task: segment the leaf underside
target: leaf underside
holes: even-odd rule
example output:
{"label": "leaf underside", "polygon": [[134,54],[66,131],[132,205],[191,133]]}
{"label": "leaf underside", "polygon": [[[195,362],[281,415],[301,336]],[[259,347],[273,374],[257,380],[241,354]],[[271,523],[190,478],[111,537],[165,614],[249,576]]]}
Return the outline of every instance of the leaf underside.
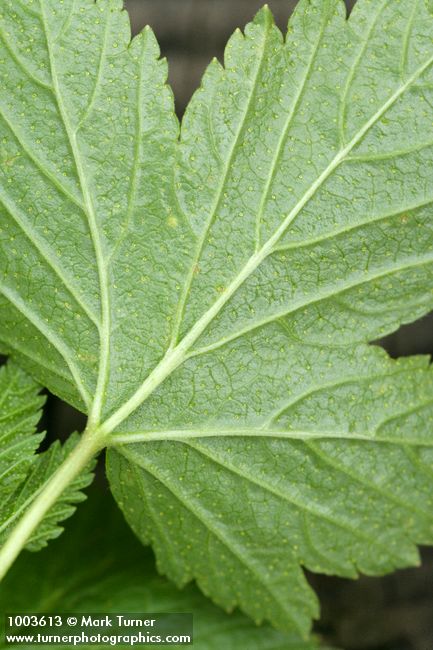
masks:
{"label": "leaf underside", "polygon": [[212,61],[186,112],[180,132],[158,47],[149,28],[131,42],[128,18],[118,0],[4,0],[0,22],[0,227],[0,338],[3,347],[48,388],[106,425],[115,443],[108,452],[108,473],[113,492],[137,536],[155,548],[159,569],[180,584],[195,579],[203,591],[226,610],[238,606],[256,620],[268,619],[278,628],[306,632],[319,607],[301,568],[349,577],[361,572],[376,575],[418,562],[417,544],[433,544],[432,473],[433,376],[426,357],[394,361],[369,343],[433,309],[433,187],[433,21],[423,0],[359,0],[348,21],[342,0],[300,0],[284,39],[266,8],[227,44],[224,65]]}

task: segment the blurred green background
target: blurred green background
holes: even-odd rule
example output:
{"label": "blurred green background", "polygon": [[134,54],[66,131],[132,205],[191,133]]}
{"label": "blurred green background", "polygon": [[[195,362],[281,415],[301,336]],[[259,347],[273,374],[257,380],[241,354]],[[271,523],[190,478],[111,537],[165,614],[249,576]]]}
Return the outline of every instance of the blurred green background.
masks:
{"label": "blurred green background", "polygon": [[[381,579],[361,578],[358,582],[319,576],[308,576],[319,594],[322,605],[322,618],[316,629],[330,642],[346,650],[433,650],[433,550],[426,549],[422,551],[423,563],[421,569],[401,571]],[[243,27],[263,4],[262,0],[126,0],[125,5],[131,17],[133,33],[137,33],[147,24],[152,25],[161,46],[162,55],[167,57],[170,71],[169,80],[174,90],[177,114],[181,117],[192,94],[199,84],[203,71],[214,55],[222,61],[224,45],[236,27]],[[404,327],[380,343],[394,356],[424,353],[433,354],[433,317],[429,316],[412,325]],[[82,416],[50,395],[42,424],[51,439],[67,435],[74,430],[83,428],[84,420]],[[280,28],[284,31],[291,12],[296,3],[292,0],[269,0],[270,7]],[[101,462],[98,480],[103,483],[103,468]],[[347,0],[348,11],[354,5],[353,0]]]}

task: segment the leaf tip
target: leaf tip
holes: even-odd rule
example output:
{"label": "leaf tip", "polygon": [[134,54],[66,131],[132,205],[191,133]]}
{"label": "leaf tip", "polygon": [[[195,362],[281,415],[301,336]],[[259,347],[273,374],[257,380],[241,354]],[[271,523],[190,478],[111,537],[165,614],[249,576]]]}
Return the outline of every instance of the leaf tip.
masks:
{"label": "leaf tip", "polygon": [[265,4],[258,12],[255,17],[253,23],[267,27],[273,26],[274,22],[274,18],[271,10],[268,4]]}

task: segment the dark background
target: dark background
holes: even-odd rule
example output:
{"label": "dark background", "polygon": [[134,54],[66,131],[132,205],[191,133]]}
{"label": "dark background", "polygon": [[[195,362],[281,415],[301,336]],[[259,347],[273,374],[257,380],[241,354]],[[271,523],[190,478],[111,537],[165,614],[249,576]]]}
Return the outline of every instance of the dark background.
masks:
{"label": "dark background", "polygon": [[[322,608],[322,618],[316,629],[329,641],[346,650],[433,650],[433,550],[423,550],[423,568],[401,571],[384,578],[361,578],[358,582],[313,575],[309,576],[320,597]],[[140,31],[145,24],[151,24],[161,45],[162,54],[169,60],[170,72],[169,79],[175,94],[177,111],[180,118],[190,97],[199,84],[204,69],[214,55],[222,60],[224,45],[236,27],[243,27],[263,4],[262,0],[126,0],[125,4],[130,14],[134,33]],[[433,317],[429,316],[410,326],[404,327],[381,343],[394,356],[433,352]],[[50,438],[59,437],[59,426],[63,436],[74,430],[83,428],[84,418],[50,395],[42,426],[48,430]],[[288,18],[295,4],[292,0],[268,0],[279,27],[285,32]],[[355,2],[347,0],[349,11]]]}

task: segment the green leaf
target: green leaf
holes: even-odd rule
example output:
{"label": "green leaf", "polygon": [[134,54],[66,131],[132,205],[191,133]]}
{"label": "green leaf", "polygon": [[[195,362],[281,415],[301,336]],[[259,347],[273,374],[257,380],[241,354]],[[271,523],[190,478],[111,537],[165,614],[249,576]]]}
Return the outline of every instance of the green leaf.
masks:
{"label": "green leaf", "polygon": [[[0,368],[0,544],[6,539],[14,523],[26,510],[36,494],[41,491],[55,470],[70,452],[77,442],[77,437],[72,435],[62,448],[58,441],[54,443],[43,453],[36,453],[45,435],[35,432],[45,398],[39,394],[40,386],[14,364],[10,363]],[[93,480],[92,467],[87,467],[68,487],[61,497],[50,510],[27,541],[26,547],[31,550],[38,550],[47,544],[48,540],[57,537],[63,530],[58,524],[75,512],[74,505],[86,498],[81,491]]]}
{"label": "green leaf", "polygon": [[[36,496],[42,491],[55,471],[68,456],[77,444],[79,438],[78,434],[73,434],[62,447],[58,440],[51,444],[48,450],[36,456],[35,462],[25,480],[19,487],[0,508],[0,543],[6,539],[17,518],[23,515]],[[47,545],[48,541],[57,537],[64,531],[59,524],[74,514],[77,504],[87,499],[83,491],[92,481],[95,462],[91,461],[71,482],[56,502],[49,510],[27,541],[26,548],[33,551],[37,551]]]}
{"label": "green leaf", "polygon": [[0,21],[0,192],[2,227],[0,245],[0,340],[40,382],[90,415],[82,445],[109,445],[108,472],[114,494],[139,538],[155,547],[159,569],[181,585],[195,579],[203,591],[228,610],[238,606],[255,619],[305,634],[319,608],[301,568],[352,577],[360,571],[374,575],[419,562],[415,544],[433,544],[432,485],[432,373],[424,357],[395,362],[367,343],[430,311],[433,306],[432,152],[433,20],[423,0],[359,0],[348,21],[342,0],[300,0],[284,40],[267,8],[229,40],[223,64],[212,62],[185,115],[179,140],[171,93],[165,85],[166,67],[150,29],[131,41],[128,20],[118,0],[4,1]]}
{"label": "green leaf", "polygon": [[[113,501],[93,490],[88,501],[68,527],[67,534],[38,556],[26,554],[20,558],[2,585],[0,596],[0,631],[4,631],[4,613],[13,611],[51,614],[68,613],[89,613],[162,612],[166,613],[191,612],[194,618],[194,647],[198,650],[233,650],[245,646],[250,650],[313,650],[319,647],[314,640],[304,641],[292,635],[281,633],[267,626],[259,628],[241,614],[226,615],[204,598],[197,589],[191,586],[179,592],[155,572],[152,555],[145,552],[127,528],[117,508],[113,508]],[[0,647],[16,647],[4,644],[0,640]],[[83,645],[83,648],[104,647]],[[86,528],[90,533],[82,535]]]}
{"label": "green leaf", "polygon": [[39,395],[40,386],[15,364],[10,363],[0,368],[0,513],[9,498],[25,479],[35,462],[36,458],[35,453],[45,435],[35,433],[37,424],[40,418],[42,406],[45,400],[43,396]]}

